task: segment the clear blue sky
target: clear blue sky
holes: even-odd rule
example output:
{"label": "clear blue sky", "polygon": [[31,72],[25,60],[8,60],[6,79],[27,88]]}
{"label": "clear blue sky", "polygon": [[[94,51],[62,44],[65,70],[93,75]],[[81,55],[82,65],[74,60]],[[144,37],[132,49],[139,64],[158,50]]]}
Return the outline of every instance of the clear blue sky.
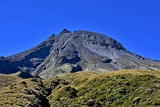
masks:
{"label": "clear blue sky", "polygon": [[0,56],[8,56],[25,50],[35,46],[47,38],[53,33],[58,34],[62,29],[66,28],[71,31],[78,30],[87,30],[102,33],[107,35],[113,38],[122,43],[124,47],[130,51],[149,58],[156,59],[160,60],[160,0],[1,0],[0,3]]}

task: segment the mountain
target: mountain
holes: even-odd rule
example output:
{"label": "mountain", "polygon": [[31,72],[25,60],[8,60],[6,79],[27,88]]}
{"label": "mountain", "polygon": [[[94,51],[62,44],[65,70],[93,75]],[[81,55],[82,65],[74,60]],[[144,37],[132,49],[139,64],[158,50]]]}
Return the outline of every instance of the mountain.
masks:
{"label": "mountain", "polygon": [[9,74],[14,73],[18,71],[29,72],[33,72],[38,65],[41,64],[50,53],[50,51],[52,47],[55,40],[54,37],[54,35],[53,35],[46,40],[37,46],[33,48],[26,51],[22,52],[18,54],[7,57],[1,57],[0,60],[0,73]]}
{"label": "mountain", "polygon": [[58,35],[53,35],[47,39],[47,40],[35,47],[26,51],[12,56],[0,58],[0,73],[8,74],[17,72],[18,71],[28,72],[32,74],[33,76],[37,76],[43,78],[43,79],[50,78],[54,76],[58,76],[76,72],[79,71],[88,71],[93,72],[100,73],[118,70],[123,69],[139,69],[156,70],[160,70],[160,62],[146,58],[140,56],[132,53],[126,50],[120,43],[113,39],[105,35],[97,33],[86,31],[81,31],[83,30],[72,32],[69,31],[65,29]]}

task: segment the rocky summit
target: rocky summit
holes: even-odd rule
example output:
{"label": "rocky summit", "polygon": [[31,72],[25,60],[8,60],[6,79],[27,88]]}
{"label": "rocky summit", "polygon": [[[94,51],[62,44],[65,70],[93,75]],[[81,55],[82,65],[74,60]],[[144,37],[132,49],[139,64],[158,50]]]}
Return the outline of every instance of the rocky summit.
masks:
{"label": "rocky summit", "polygon": [[155,70],[160,70],[160,62],[146,58],[143,57],[130,52],[123,47],[122,44],[111,38],[105,35],[97,33],[87,31],[83,31],[83,30],[71,32],[65,29],[59,34],[50,36],[47,40],[46,40],[37,46],[33,48],[15,55],[14,55],[7,57],[0,57],[0,73],[7,74],[15,73],[19,71],[30,73],[35,77],[39,77],[44,79],[51,78],[51,77],[63,75],[80,71],[87,71],[99,73],[118,70],[123,69],[143,69],[152,70],[157,71]]}

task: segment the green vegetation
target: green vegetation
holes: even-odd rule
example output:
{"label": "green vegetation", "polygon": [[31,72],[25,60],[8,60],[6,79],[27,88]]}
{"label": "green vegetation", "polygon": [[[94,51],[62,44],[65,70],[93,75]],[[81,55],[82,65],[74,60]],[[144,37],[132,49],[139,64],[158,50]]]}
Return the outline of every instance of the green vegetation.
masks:
{"label": "green vegetation", "polygon": [[0,74],[0,90],[4,87],[5,87],[13,83],[18,82],[16,81],[20,78],[19,77],[12,75],[6,75]]}
{"label": "green vegetation", "polygon": [[48,103],[46,97],[46,96],[48,93],[43,86],[42,82],[36,79],[24,79],[17,77],[15,76],[17,75],[0,75],[0,80],[1,78],[0,85],[1,83],[0,96],[0,107],[32,107],[36,107],[49,104]]}
{"label": "green vegetation", "polygon": [[[54,87],[52,91],[51,95],[48,96],[49,104],[50,102],[51,107],[63,107],[67,106],[74,107],[110,107],[108,106],[115,107],[128,107],[135,106],[139,107],[152,106],[160,106],[160,80],[159,75],[160,77],[160,72],[154,71],[144,71],[128,70],[124,70],[122,71],[118,71],[110,73],[99,74],[86,72],[80,72],[61,77],[60,76],[59,81],[63,81],[65,80],[67,84],[65,85],[61,82],[56,88]],[[49,79],[44,81],[45,85],[48,87],[49,84],[56,82],[58,78],[57,79],[53,78],[55,79]]]}
{"label": "green vegetation", "polygon": [[[0,100],[0,106],[8,107],[21,106],[19,107],[29,106],[33,107],[38,106],[47,107],[51,106],[52,107],[156,107],[160,107],[160,72],[156,71],[134,70],[123,70],[119,71],[99,74],[87,72],[79,72],[60,77],[53,78],[42,81],[38,79],[34,79],[32,78],[28,79],[24,79],[17,77],[14,75],[0,75],[1,79]],[[5,80],[7,84],[3,85]],[[13,80],[15,82],[8,82]]]}

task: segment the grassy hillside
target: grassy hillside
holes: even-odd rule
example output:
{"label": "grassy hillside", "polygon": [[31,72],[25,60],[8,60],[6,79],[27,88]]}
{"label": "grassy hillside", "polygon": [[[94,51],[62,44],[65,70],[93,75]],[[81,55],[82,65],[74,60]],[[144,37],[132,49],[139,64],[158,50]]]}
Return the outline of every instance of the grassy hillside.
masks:
{"label": "grassy hillside", "polygon": [[0,74],[0,90],[4,87],[5,87],[13,83],[18,82],[16,81],[20,78],[19,77],[12,75],[8,75]]}
{"label": "grassy hillside", "polygon": [[99,74],[87,72],[79,72],[60,77],[57,77],[41,81],[41,80],[32,78],[28,79],[23,79],[14,75],[0,75],[1,79],[0,84],[1,89],[0,90],[0,107],[50,107],[48,106],[55,107],[135,107],[151,107],[160,106],[160,72],[156,71],[134,70],[123,70],[119,71],[112,72]]}
{"label": "grassy hillside", "polygon": [[123,71],[109,72],[111,73],[98,74],[86,72],[80,72],[68,75],[63,77],[50,79],[44,81],[45,86],[52,89],[52,93],[48,97],[51,107],[62,107],[67,106],[74,107],[105,107],[103,106],[110,107],[108,106],[115,107],[121,106],[125,107],[138,106],[136,107],[153,106],[160,106],[160,72],[152,71],[147,71],[125,70],[121,70]]}
{"label": "grassy hillside", "polygon": [[17,76],[16,75],[18,74],[10,75],[2,75],[1,73],[0,78],[0,88],[1,86],[0,93],[0,107],[42,107],[44,105],[48,106],[48,99],[47,101],[46,97],[48,93],[40,80],[31,78],[32,79],[23,79]]}

